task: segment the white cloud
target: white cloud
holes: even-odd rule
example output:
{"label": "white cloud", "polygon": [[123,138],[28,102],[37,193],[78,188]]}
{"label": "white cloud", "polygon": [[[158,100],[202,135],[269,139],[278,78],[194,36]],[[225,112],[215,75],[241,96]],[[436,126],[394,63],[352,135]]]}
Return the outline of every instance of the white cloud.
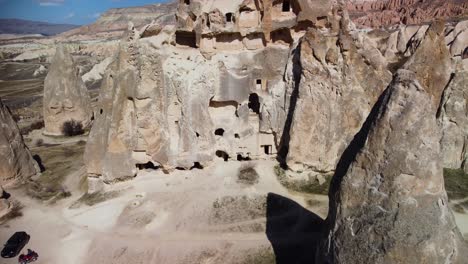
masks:
{"label": "white cloud", "polygon": [[65,19],[69,19],[74,17],[76,15],[74,14],[76,13],[73,12],[69,13],[66,17],[65,15]]}
{"label": "white cloud", "polygon": [[39,5],[44,6],[58,6],[64,4],[65,0],[39,0]]}

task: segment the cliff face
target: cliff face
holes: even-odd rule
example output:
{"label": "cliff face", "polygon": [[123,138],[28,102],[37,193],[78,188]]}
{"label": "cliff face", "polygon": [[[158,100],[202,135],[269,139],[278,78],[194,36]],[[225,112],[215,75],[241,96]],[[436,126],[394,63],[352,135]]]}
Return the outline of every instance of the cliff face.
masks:
{"label": "cliff face", "polygon": [[[438,64],[449,61],[448,51],[445,45],[443,24],[433,24],[427,31],[422,43],[407,63],[395,74],[392,82],[377,102],[361,129],[342,156],[337,166],[330,192],[329,229],[324,251],[330,263],[463,263],[465,259],[466,247],[449,208],[443,181],[440,142],[442,133],[437,125],[436,116],[439,102],[450,75],[450,70]],[[429,56],[428,50],[434,51]]]}
{"label": "cliff face", "polygon": [[348,11],[353,20],[358,26],[375,28],[383,26],[388,26],[397,25],[401,23],[406,24],[420,24],[430,22],[436,19],[447,19],[449,20],[468,16],[468,1],[464,0],[347,0],[346,5]]}

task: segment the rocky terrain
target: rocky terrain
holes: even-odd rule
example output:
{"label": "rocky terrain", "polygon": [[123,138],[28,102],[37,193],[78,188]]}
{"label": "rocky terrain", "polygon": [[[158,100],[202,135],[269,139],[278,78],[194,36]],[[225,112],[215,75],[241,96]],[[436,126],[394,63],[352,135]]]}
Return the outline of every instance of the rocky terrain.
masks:
{"label": "rocky terrain", "polygon": [[[243,0],[181,0],[173,3],[140,8],[110,10],[95,24],[33,43],[10,43],[0,46],[0,95],[6,119],[0,134],[0,158],[10,161],[0,175],[4,190],[0,200],[0,238],[6,237],[17,228],[32,234],[31,247],[39,249],[40,263],[363,263],[463,263],[467,256],[468,218],[467,114],[468,22],[457,14],[447,21],[417,21],[388,28],[360,29],[359,18],[345,6],[326,0],[265,1]],[[369,8],[396,9],[404,0],[383,8],[375,1]],[[430,7],[433,1],[419,1],[407,6]],[[18,163],[31,170],[24,172],[18,170]]]}
{"label": "rocky terrain", "polygon": [[468,1],[464,0],[346,0],[346,5],[351,17],[356,24],[362,27],[372,27],[370,28],[386,27],[400,24],[413,25],[421,24],[430,22],[436,19],[461,20],[468,16]]}

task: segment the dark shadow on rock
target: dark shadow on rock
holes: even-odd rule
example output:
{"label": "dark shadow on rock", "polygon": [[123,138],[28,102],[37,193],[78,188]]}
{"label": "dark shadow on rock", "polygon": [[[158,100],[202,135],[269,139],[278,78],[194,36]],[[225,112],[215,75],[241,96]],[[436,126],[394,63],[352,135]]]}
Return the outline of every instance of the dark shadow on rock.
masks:
{"label": "dark shadow on rock", "polygon": [[3,193],[0,193],[0,199],[8,199],[12,196],[4,190],[3,189]]}
{"label": "dark shadow on rock", "polygon": [[315,259],[316,249],[319,244],[324,225],[324,220],[317,215],[311,212],[292,200],[277,194],[269,193],[267,197],[267,215],[266,234],[273,248],[276,258],[276,264],[311,264],[315,263]]}
{"label": "dark shadow on rock", "polygon": [[42,162],[42,160],[39,155],[37,155],[37,154],[33,156],[33,158],[37,163],[40,169],[40,171],[41,173],[45,171],[46,169]]}
{"label": "dark shadow on rock", "polygon": [[379,113],[381,110],[382,106],[386,105],[391,96],[392,89],[387,88],[380,96],[378,100],[374,105],[370,113],[365,121],[362,126],[359,132],[355,136],[343,153],[336,167],[335,173],[331,181],[329,192],[329,211],[327,219],[327,222],[331,221],[335,218],[336,212],[336,206],[337,202],[336,200],[339,189],[343,178],[346,174],[351,164],[355,159],[357,155],[361,150],[364,146],[367,140],[368,135],[372,126],[377,120]]}
{"label": "dark shadow on rock", "polygon": [[299,86],[301,81],[302,75],[302,66],[300,60],[301,46],[300,42],[297,47],[293,52],[293,76],[295,84],[293,91],[291,93],[289,106],[287,115],[285,123],[279,144],[279,149],[277,159],[280,164],[282,168],[287,169],[286,159],[289,151],[290,136],[290,132],[299,95]]}

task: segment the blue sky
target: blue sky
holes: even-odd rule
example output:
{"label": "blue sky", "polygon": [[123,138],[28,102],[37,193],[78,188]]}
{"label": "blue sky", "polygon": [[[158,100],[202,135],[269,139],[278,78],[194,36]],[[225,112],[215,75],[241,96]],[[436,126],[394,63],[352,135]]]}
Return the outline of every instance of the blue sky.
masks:
{"label": "blue sky", "polygon": [[120,7],[138,6],[155,3],[168,2],[165,0],[0,0],[0,18],[16,18],[54,23],[62,23],[83,25],[91,23],[97,19],[100,14],[111,8]]}

